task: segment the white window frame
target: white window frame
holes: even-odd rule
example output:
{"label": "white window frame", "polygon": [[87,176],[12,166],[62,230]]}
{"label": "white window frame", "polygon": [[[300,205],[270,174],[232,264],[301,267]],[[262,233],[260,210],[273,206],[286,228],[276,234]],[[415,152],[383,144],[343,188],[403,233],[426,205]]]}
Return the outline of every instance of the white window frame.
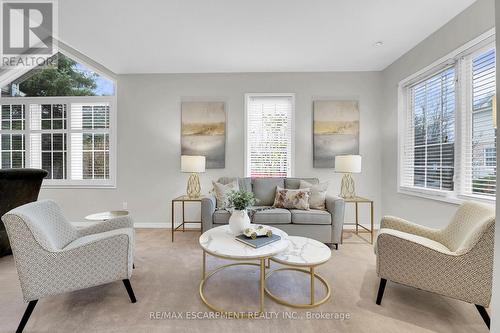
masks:
{"label": "white window frame", "polygon": [[[82,102],[94,103],[105,102],[109,103],[110,107],[109,150],[109,179],[102,180],[98,179],[73,180],[69,179],[59,180],[45,179],[42,184],[42,188],[116,188],[117,180],[117,104],[118,88],[117,75],[97,62],[69,46],[63,42],[58,41],[58,48],[56,51],[61,53],[87,68],[97,74],[113,82],[114,88],[114,96],[74,96],[52,97],[0,97],[0,104],[30,104],[25,102],[27,100],[34,100],[31,102],[40,104],[44,102],[51,103],[50,100],[57,101],[53,104],[66,102],[66,104]],[[32,69],[27,67],[26,69],[9,69],[4,71],[0,71],[0,86],[6,85]],[[67,136],[67,177],[69,178],[71,174],[70,163],[70,138]],[[29,157],[28,149],[29,139],[29,132],[25,137],[25,161],[29,163]],[[29,125],[29,107],[25,111],[25,131],[30,130]],[[67,110],[67,133],[71,133],[70,128],[70,107]],[[29,167],[29,164],[25,164],[25,167]]]}
{"label": "white window frame", "polygon": [[290,167],[290,171],[288,177],[293,177],[295,174],[295,93],[245,93],[244,118],[244,173],[246,178],[250,176],[249,164],[248,166],[249,160],[248,133],[248,106],[250,98],[257,97],[287,97],[291,98],[292,102],[291,123],[291,146]]}
{"label": "white window frame", "polygon": [[[464,86],[463,81],[466,74],[464,72],[463,57],[482,49],[495,42],[495,29],[491,29],[475,39],[463,45],[457,49],[414,74],[400,81],[398,87],[398,155],[397,178],[397,192],[403,194],[457,204],[461,204],[467,200],[475,200],[490,203],[495,201],[495,197],[491,197],[478,195],[466,195],[461,193],[461,189],[456,187],[463,186],[464,176],[463,160],[461,161],[467,130],[463,130],[471,124],[462,127],[461,123],[465,122],[464,115],[467,111],[467,104],[470,100],[469,87]],[[404,157],[406,126],[406,120],[409,105],[408,86],[427,78],[450,66],[454,66],[457,80],[456,85],[455,131],[454,191],[448,191],[406,186],[401,184],[404,161]]]}
{"label": "white window frame", "polygon": [[[65,96],[63,97],[4,97],[0,99],[0,104],[25,104],[25,123],[24,130],[15,130],[11,131],[3,130],[0,133],[5,134],[21,133],[25,135],[25,167],[30,167],[30,138],[32,133],[51,133],[51,131],[33,130],[30,125],[30,104],[67,104],[66,130],[54,130],[59,133],[66,133],[67,156],[66,163],[66,175],[67,179],[45,179],[41,186],[45,188],[116,188],[116,96]],[[99,132],[99,129],[79,130],[71,129],[71,103],[103,103],[109,103],[109,117],[110,127],[104,131],[109,132],[109,179],[92,179],[74,180],[70,179],[71,175],[71,133],[86,132]]]}

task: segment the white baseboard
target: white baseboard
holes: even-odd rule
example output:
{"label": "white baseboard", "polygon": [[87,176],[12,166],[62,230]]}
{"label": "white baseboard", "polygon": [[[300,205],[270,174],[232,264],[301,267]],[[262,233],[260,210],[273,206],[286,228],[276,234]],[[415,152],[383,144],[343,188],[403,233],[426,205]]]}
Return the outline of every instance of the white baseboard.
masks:
{"label": "white baseboard", "polygon": [[[137,229],[145,228],[143,229],[171,229],[171,223],[149,222],[135,222],[133,226]],[[70,222],[76,227],[85,227],[98,222],[84,221],[77,222]],[[344,230],[351,230],[355,229],[355,225],[344,225]],[[186,227],[186,229],[199,229],[199,225],[197,225],[193,228]],[[367,228],[371,228],[369,224],[360,224]],[[379,229],[379,225],[374,225],[375,230]],[[359,229],[363,230],[362,228]]]}

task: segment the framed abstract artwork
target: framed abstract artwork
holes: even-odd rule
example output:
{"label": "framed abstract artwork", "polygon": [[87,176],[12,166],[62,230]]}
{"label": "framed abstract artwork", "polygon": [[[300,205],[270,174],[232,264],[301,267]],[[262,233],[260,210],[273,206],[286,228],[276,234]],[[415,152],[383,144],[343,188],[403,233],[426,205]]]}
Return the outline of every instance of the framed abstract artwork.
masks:
{"label": "framed abstract artwork", "polygon": [[226,121],[225,102],[213,102],[185,101],[181,103],[181,155],[200,155],[206,157],[206,169],[216,169],[225,168]]}
{"label": "framed abstract artwork", "polygon": [[334,168],[335,160],[335,155],[355,155],[359,154],[359,121],[360,117],[359,106],[359,102],[354,100],[319,100],[313,102],[313,164],[314,168]]}

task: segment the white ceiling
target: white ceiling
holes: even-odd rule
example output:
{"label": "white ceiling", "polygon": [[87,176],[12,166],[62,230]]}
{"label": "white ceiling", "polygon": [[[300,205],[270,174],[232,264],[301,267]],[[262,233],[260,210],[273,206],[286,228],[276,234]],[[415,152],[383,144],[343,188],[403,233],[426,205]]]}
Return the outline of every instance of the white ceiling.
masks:
{"label": "white ceiling", "polygon": [[[210,0],[60,0],[59,5],[59,31],[60,39],[116,73],[182,73],[310,71],[355,71],[382,70],[422,40],[472,4],[475,0]],[[373,47],[374,42],[385,41],[382,47]]]}

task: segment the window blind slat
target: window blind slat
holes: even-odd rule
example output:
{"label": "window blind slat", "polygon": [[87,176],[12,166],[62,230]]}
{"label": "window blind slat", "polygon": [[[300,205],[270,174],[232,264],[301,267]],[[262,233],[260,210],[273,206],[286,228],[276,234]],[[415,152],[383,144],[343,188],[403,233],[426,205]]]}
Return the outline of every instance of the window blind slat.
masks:
{"label": "window blind slat", "polygon": [[293,96],[250,96],[247,101],[247,176],[254,177],[280,177],[291,176],[292,130],[293,102]]}

